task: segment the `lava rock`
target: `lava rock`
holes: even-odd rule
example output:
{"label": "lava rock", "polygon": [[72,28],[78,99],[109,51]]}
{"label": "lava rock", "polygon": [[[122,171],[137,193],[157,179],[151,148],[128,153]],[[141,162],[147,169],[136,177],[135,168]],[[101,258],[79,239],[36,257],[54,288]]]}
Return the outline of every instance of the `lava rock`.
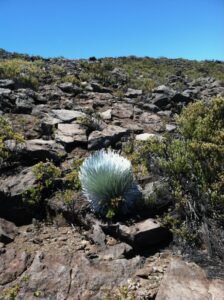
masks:
{"label": "lava rock", "polygon": [[94,131],[89,135],[88,142],[88,149],[100,149],[106,147],[115,143],[121,140],[121,138],[126,136],[129,134],[129,130],[121,127],[120,126],[110,125],[103,130],[101,131]]}
{"label": "lava rock", "polygon": [[224,280],[218,279],[208,279],[204,270],[197,265],[192,263],[185,262],[177,258],[172,260],[162,281],[157,295],[155,300],[171,300],[176,299],[193,300],[223,299],[224,291]]}
{"label": "lava rock", "polygon": [[144,247],[155,245],[162,242],[166,241],[170,239],[170,234],[168,230],[164,228],[157,222],[153,219],[148,219],[142,221],[130,226],[123,225],[119,225],[119,233],[120,239],[130,244],[135,248],[146,248]]}
{"label": "lava rock", "polygon": [[18,228],[13,223],[6,220],[0,218],[0,242],[1,242],[5,244],[12,242],[15,238],[18,233]]}
{"label": "lava rock", "polygon": [[61,142],[65,144],[80,143],[85,143],[87,142],[86,129],[81,126],[82,125],[76,124],[58,124],[58,127],[55,133],[55,140],[59,142]]}

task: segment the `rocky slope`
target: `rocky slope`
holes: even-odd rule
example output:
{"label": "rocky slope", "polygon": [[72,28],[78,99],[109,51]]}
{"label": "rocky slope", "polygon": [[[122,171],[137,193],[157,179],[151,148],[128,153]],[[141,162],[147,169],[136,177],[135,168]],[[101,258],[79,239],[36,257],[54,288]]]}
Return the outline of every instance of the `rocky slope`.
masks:
{"label": "rocky slope", "polygon": [[[144,140],[153,135],[159,136],[166,132],[175,132],[174,116],[187,104],[200,99],[207,101],[214,96],[224,96],[224,84],[221,80],[224,68],[224,62],[207,62],[199,63],[182,60],[152,59],[139,60],[135,58],[106,59],[98,60],[94,58],[84,61],[23,56],[0,51],[0,115],[11,124],[13,130],[24,136],[24,142],[19,144],[9,138],[3,143],[10,154],[7,162],[2,160],[0,170],[0,299],[123,299],[193,299],[206,299],[208,292],[215,299],[223,299],[222,280],[209,281],[203,271],[197,265],[188,265],[180,260],[172,260],[173,253],[168,246],[172,239],[171,234],[157,223],[154,219],[156,212],[147,211],[129,220],[120,220],[116,223],[105,222],[92,215],[84,198],[75,189],[67,204],[65,200],[66,190],[69,186],[68,176],[74,170],[74,162],[84,158],[94,151],[109,146],[121,152],[129,140]],[[60,170],[50,189],[46,185],[41,191],[41,204],[32,205],[32,191],[37,191],[38,184],[33,167],[38,163],[50,161]],[[153,192],[154,184],[159,180],[152,174],[139,174],[138,179],[145,197]],[[155,63],[163,70],[168,70],[165,75],[152,74],[152,68],[148,67],[149,62],[155,68]],[[186,280],[178,281],[178,270],[183,270],[191,284]],[[198,281],[196,290],[192,283],[196,276]],[[176,291],[180,285],[184,298]],[[191,76],[191,67],[199,72]],[[167,276],[162,277],[171,261]],[[173,296],[170,286],[174,289],[177,296]],[[215,76],[197,77],[202,74]],[[162,279],[161,289],[156,297]],[[21,60],[25,67],[21,70]],[[29,196],[24,200],[27,190]]]}

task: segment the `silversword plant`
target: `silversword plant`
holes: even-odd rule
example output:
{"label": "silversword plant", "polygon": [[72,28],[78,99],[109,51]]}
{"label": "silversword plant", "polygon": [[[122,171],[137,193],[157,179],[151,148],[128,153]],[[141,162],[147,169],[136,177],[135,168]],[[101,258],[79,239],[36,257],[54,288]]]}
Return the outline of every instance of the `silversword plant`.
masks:
{"label": "silversword plant", "polygon": [[90,203],[92,210],[104,216],[112,217],[117,213],[126,213],[130,211],[140,193],[134,179],[131,162],[114,151],[108,150],[110,151],[101,150],[88,157],[83,163],[80,169],[79,176],[83,192]]}

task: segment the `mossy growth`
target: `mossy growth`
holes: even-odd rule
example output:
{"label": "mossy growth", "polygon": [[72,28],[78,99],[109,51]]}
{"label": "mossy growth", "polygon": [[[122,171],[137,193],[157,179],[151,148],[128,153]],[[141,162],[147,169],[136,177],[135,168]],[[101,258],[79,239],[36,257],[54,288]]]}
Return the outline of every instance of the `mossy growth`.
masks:
{"label": "mossy growth", "polygon": [[34,166],[32,170],[35,176],[36,180],[36,185],[30,188],[24,193],[23,197],[24,201],[28,202],[31,205],[38,205],[43,199],[43,192],[52,190],[54,188],[55,180],[59,178],[61,175],[61,170],[57,167],[51,162],[47,161],[48,162],[40,162]]}
{"label": "mossy growth", "polygon": [[8,140],[14,140],[16,144],[19,144],[24,142],[24,139],[22,135],[14,131],[12,127],[8,121],[2,117],[0,117],[0,165],[8,160],[12,154],[11,150],[6,146],[5,142]]}

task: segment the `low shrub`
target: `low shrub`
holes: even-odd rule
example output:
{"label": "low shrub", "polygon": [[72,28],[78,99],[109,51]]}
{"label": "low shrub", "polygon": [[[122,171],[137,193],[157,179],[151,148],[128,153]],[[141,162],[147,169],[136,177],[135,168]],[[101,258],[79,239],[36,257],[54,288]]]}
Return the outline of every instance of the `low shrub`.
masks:
{"label": "low shrub", "polygon": [[155,140],[147,142],[144,147],[144,154],[148,152],[149,166],[153,166],[157,165],[157,170],[167,177],[173,200],[173,206],[170,212],[164,217],[163,222],[169,225],[176,236],[182,240],[191,240],[191,244],[199,245],[203,245],[213,253],[217,253],[223,256],[222,250],[224,246],[222,239],[222,234],[224,226],[224,98],[216,98],[207,103],[201,101],[191,104],[185,108],[177,120],[179,135],[174,138],[167,136],[160,142]]}
{"label": "low shrub", "polygon": [[0,61],[0,78],[9,78],[14,80],[18,83],[22,84],[26,86],[30,86],[34,88],[38,88],[39,80],[43,73],[43,63],[41,60],[33,61],[35,62],[25,60],[20,58],[15,58],[13,59],[8,59]]}
{"label": "low shrub", "polygon": [[2,117],[0,117],[0,166],[9,159],[12,154],[12,153],[9,147],[6,146],[6,142],[7,140],[11,140],[15,141],[16,144],[25,142],[24,141],[24,139],[22,135],[18,133],[15,132],[12,127],[6,119]]}
{"label": "low shrub", "polygon": [[57,167],[51,162],[47,161],[48,162],[40,162],[35,165],[32,170],[35,176],[36,180],[36,185],[30,188],[25,192],[23,196],[23,200],[31,205],[38,205],[43,199],[43,192],[47,190],[50,191],[54,188],[55,180],[61,176],[61,170]]}

